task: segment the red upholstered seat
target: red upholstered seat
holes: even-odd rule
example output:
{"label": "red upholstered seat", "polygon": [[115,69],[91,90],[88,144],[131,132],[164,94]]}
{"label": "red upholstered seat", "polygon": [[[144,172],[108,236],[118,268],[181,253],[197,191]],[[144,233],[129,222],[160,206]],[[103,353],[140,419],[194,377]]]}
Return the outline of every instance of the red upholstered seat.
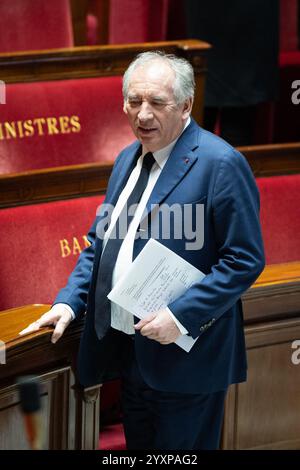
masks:
{"label": "red upholstered seat", "polygon": [[53,0],[49,1],[41,0],[1,0],[0,5],[0,52],[4,52],[45,49],[73,46],[73,37],[70,5],[69,0]]}
{"label": "red upholstered seat", "polygon": [[35,303],[52,303],[59,289],[64,286],[76,262],[78,255],[84,248],[87,242],[85,238],[99,205],[103,201],[103,196],[90,197],[4,209],[0,210],[0,293],[0,310]]}
{"label": "red upholstered seat", "polygon": [[13,84],[7,85],[6,105],[1,106],[0,127],[0,173],[13,173],[36,169],[93,162],[106,162],[113,161],[119,151],[135,139],[122,109],[121,76],[106,77]]}
{"label": "red upholstered seat", "polygon": [[126,445],[124,432],[122,423],[115,423],[113,424],[107,425],[102,428],[100,433],[99,444],[99,450],[126,450]]}
{"label": "red upholstered seat", "polygon": [[261,218],[267,265],[268,264],[282,263],[296,261],[300,261],[300,175],[282,176],[257,178],[257,184],[260,192],[261,202]]}

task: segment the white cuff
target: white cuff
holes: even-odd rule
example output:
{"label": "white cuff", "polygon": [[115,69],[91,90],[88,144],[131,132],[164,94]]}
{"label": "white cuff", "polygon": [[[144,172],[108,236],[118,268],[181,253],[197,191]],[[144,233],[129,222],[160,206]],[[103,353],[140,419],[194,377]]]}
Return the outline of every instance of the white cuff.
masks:
{"label": "white cuff", "polygon": [[73,310],[68,304],[62,303],[58,303],[54,305],[51,309],[51,310],[55,310],[57,306],[57,308],[59,308],[63,307],[64,308],[71,314],[71,320],[72,322],[75,318],[75,314]]}
{"label": "white cuff", "polygon": [[166,306],[166,311],[168,312],[179,329],[182,335],[184,335],[188,334],[188,332],[185,327],[181,324],[173,314],[169,308],[167,307]]}

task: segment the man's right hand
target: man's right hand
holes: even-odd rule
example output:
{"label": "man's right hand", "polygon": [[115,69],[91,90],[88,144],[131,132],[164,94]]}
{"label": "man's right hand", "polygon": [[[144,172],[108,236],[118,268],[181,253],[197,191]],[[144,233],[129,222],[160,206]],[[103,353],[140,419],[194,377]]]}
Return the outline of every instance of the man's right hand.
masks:
{"label": "man's right hand", "polygon": [[41,328],[46,326],[50,326],[54,325],[55,327],[54,331],[51,338],[51,343],[56,343],[60,338],[63,334],[65,330],[72,320],[73,318],[71,313],[69,309],[63,304],[55,304],[52,308],[41,316],[38,320],[31,324],[19,333],[19,335],[23,335],[31,333],[37,331]]}

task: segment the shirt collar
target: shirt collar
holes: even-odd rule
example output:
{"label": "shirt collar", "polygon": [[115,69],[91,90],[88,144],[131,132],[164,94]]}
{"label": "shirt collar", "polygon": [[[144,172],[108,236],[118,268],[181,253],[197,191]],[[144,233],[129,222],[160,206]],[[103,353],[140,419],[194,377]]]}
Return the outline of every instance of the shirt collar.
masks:
{"label": "shirt collar", "polygon": [[[176,143],[180,136],[188,126],[191,122],[191,118],[189,116],[182,131],[176,139],[175,139],[169,144],[165,147],[157,151],[153,152],[153,156],[154,156],[156,162],[160,168],[161,169],[163,168]],[[143,154],[144,156],[144,151]]]}

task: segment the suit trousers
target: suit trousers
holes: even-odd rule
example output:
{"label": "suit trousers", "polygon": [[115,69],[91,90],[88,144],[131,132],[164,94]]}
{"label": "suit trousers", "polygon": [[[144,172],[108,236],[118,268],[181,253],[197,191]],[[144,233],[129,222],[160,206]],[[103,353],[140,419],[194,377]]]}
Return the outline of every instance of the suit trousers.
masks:
{"label": "suit trousers", "polygon": [[148,386],[143,379],[135,356],[134,339],[128,338],[132,345],[129,356],[122,373],[122,396],[123,418],[127,449],[132,450],[210,450],[219,449],[226,390],[219,391],[211,394],[187,394],[167,392],[155,390]]}

